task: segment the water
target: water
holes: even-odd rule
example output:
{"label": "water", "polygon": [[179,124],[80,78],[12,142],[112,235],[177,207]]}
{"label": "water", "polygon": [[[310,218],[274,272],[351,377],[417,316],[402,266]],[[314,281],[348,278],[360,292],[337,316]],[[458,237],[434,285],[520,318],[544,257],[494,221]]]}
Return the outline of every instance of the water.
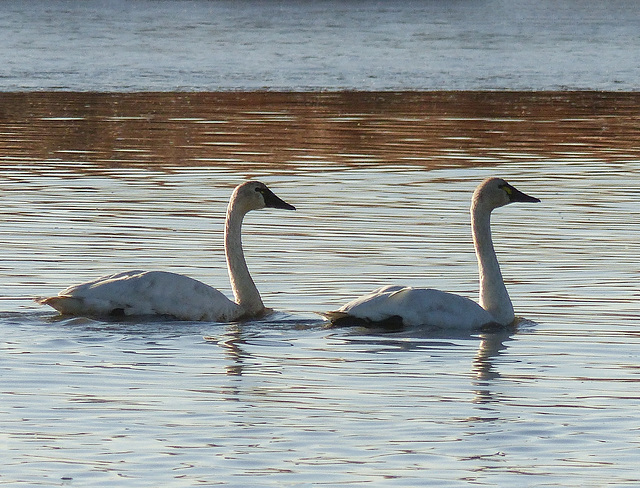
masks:
{"label": "water", "polygon": [[[0,18],[0,281],[0,443],[3,453],[0,483],[15,486],[515,486],[638,486],[638,291],[638,94],[622,92],[637,90],[640,16],[635,1],[487,1],[439,2],[227,2],[223,1],[3,2]],[[248,262],[266,304],[278,311],[263,321],[238,324],[63,319],[30,299],[109,272],[137,268],[173,270],[203,280],[230,294],[222,249],[223,214],[232,187],[249,178],[260,178],[298,212],[260,211],[247,216],[244,241]],[[502,208],[493,215],[495,243],[516,311],[523,318],[516,332],[453,335],[441,332],[374,333],[359,329],[328,329],[319,314],[385,283],[430,286],[476,297],[477,272],[468,225],[469,197],[479,180],[498,174],[543,203]],[[621,93],[469,93],[450,90],[559,90],[613,90]]]}
{"label": "water", "polygon": [[[0,99],[0,240],[3,250],[0,290],[1,377],[0,439],[4,451],[0,482],[14,486],[425,486],[637,486],[640,326],[638,314],[640,148],[637,141],[638,95],[583,93],[447,93],[299,93],[85,94],[43,93],[4,94]],[[55,293],[67,285],[128,268],[165,269],[184,273],[214,285],[230,296],[222,248],[223,213],[232,187],[248,178],[261,179],[299,210],[251,212],[244,225],[246,258],[266,304],[278,311],[265,320],[240,324],[191,323],[63,319],[30,298]],[[329,329],[317,312],[329,310],[381,284],[427,285],[475,297],[478,285],[468,221],[469,197],[479,180],[497,174],[543,202],[535,205],[514,204],[493,213],[494,239],[516,312],[523,319],[517,332],[457,335],[411,331],[380,335],[355,328]]]}
{"label": "water", "polygon": [[349,89],[362,90],[539,90],[590,89],[623,91],[638,90],[640,75],[640,11],[635,0],[438,0],[386,2],[332,0],[308,1],[159,0],[63,1],[39,0],[26,2],[5,0],[0,7],[0,91],[53,90],[108,91],[331,90]]}

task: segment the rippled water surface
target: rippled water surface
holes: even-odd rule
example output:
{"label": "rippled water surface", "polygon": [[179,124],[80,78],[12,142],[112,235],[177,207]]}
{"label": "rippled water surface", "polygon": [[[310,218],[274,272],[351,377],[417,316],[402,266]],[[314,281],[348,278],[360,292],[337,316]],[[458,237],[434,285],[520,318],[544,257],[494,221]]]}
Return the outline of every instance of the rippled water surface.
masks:
{"label": "rippled water surface", "polygon": [[640,11],[635,0],[410,0],[399,2],[359,0],[214,0],[82,0],[3,0],[0,11],[0,90],[181,91],[257,90],[266,88],[274,90],[480,90],[563,90],[567,89],[638,90],[640,75]]}
{"label": "rippled water surface", "polygon": [[[16,486],[239,486],[638,486],[640,321],[638,317],[640,153],[637,125],[639,94],[434,92],[299,94],[272,93],[180,94],[1,94],[0,99],[0,330],[3,351],[0,357],[0,444],[4,450],[0,483]],[[222,243],[224,212],[232,187],[249,178],[261,179],[298,211],[253,211],[244,222],[244,242],[248,263],[266,304],[278,312],[262,321],[232,324],[143,321],[112,322],[63,318],[30,300],[108,272],[136,268],[173,270],[212,284],[230,296]],[[468,219],[469,196],[481,179],[501,175],[520,189],[543,200],[537,205],[514,204],[493,213],[494,240],[517,315],[524,317],[516,331],[461,335],[420,330],[383,334],[354,328],[328,329],[318,314],[385,283],[432,286],[476,298],[478,283]]]}

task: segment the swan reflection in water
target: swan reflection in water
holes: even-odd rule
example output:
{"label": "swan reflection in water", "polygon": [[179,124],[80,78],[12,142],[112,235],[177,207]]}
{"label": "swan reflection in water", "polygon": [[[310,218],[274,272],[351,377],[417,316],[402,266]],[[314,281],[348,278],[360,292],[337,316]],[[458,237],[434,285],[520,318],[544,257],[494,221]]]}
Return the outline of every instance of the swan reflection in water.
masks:
{"label": "swan reflection in water", "polygon": [[472,370],[479,385],[501,377],[500,373],[495,366],[495,359],[503,354],[507,347],[505,343],[512,340],[515,333],[515,329],[503,329],[490,332],[484,332],[479,334],[480,342],[477,352],[473,360],[473,365]]}
{"label": "swan reflection in water", "polygon": [[[470,371],[478,403],[490,401],[491,394],[489,388],[493,380],[498,380],[502,376],[496,366],[496,359],[505,354],[509,343],[518,332],[517,326],[497,329],[483,332],[459,331],[413,331],[391,332],[373,331],[369,328],[356,327],[340,329],[340,334],[334,329],[323,328],[321,323],[301,323],[294,319],[289,321],[288,327],[297,331],[302,327],[311,330],[324,330],[327,334],[323,335],[324,345],[319,346],[316,351],[334,351],[344,346],[353,359],[361,354],[398,353],[414,353],[437,359],[452,354],[452,350],[464,353],[470,352],[469,344],[480,342],[474,355],[469,354]],[[228,324],[222,334],[213,336],[205,336],[204,340],[208,343],[224,349],[227,361],[225,369],[227,376],[242,376],[246,368],[256,364],[256,348],[291,346],[285,339],[272,340],[264,336],[263,330],[270,326],[264,322],[252,322]],[[278,364],[279,359],[270,352],[265,351],[264,356]],[[322,369],[322,364],[318,362],[317,367]],[[283,325],[279,322],[281,331]],[[386,362],[389,356],[384,356]]]}
{"label": "swan reflection in water", "polygon": [[225,356],[227,359],[227,363],[225,367],[226,375],[231,376],[242,376],[246,364],[244,360],[251,356],[243,349],[243,345],[246,344],[246,339],[243,335],[243,328],[242,324],[230,324],[220,339],[212,336],[205,336],[204,340],[211,344],[215,344],[221,347],[225,350]]}

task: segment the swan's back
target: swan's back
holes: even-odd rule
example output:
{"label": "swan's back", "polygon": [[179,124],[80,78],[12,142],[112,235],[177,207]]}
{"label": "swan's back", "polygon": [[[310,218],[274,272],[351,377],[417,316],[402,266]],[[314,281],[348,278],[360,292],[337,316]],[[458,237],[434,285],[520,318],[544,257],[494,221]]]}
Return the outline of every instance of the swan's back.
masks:
{"label": "swan's back", "polygon": [[218,290],[199,281],[186,276],[170,272],[134,270],[101,277],[95,280],[70,287],[60,292],[59,296],[45,299],[42,303],[49,305],[63,314],[105,317],[106,316],[131,316],[162,315],[181,320],[205,320],[225,322],[236,320],[243,314],[241,307],[230,300]]}
{"label": "swan's back", "polygon": [[386,286],[354,300],[344,306],[334,313],[333,317],[329,314],[330,319],[341,316],[356,317],[372,324],[384,323],[394,318],[405,327],[427,327],[457,329],[477,329],[496,322],[492,316],[475,302],[462,296],[434,289],[393,286]]}

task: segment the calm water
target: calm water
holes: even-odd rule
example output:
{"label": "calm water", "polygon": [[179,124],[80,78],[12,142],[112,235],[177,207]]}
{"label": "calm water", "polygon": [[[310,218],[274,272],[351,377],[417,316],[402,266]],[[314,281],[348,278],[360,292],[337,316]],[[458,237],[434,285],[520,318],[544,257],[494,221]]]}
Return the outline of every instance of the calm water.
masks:
{"label": "calm water", "polygon": [[356,89],[361,90],[479,90],[541,90],[588,89],[627,91],[640,89],[640,12],[636,0],[407,0],[400,2],[357,0],[214,0],[28,0],[3,0],[0,5],[0,91],[42,90],[130,91],[296,90]]}
{"label": "calm water", "polygon": [[[3,453],[0,483],[15,486],[463,486],[638,486],[640,347],[638,280],[640,268],[640,148],[637,129],[640,95],[579,93],[148,94],[119,95],[30,93],[0,95],[0,331],[3,351],[0,356],[0,443]],[[29,299],[108,272],[132,268],[165,269],[189,274],[230,293],[221,244],[224,212],[232,187],[248,178],[259,178],[299,210],[295,212],[261,211],[248,215],[244,229],[246,258],[266,304],[279,312],[263,321],[237,324],[150,322],[109,323],[84,319],[62,319]],[[426,285],[477,297],[477,272],[468,223],[469,196],[478,182],[488,175],[499,175],[543,202],[536,205],[515,204],[494,212],[494,239],[517,314],[524,318],[516,333],[458,335],[418,332],[375,334],[358,329],[328,330],[318,314],[382,284]]]}

